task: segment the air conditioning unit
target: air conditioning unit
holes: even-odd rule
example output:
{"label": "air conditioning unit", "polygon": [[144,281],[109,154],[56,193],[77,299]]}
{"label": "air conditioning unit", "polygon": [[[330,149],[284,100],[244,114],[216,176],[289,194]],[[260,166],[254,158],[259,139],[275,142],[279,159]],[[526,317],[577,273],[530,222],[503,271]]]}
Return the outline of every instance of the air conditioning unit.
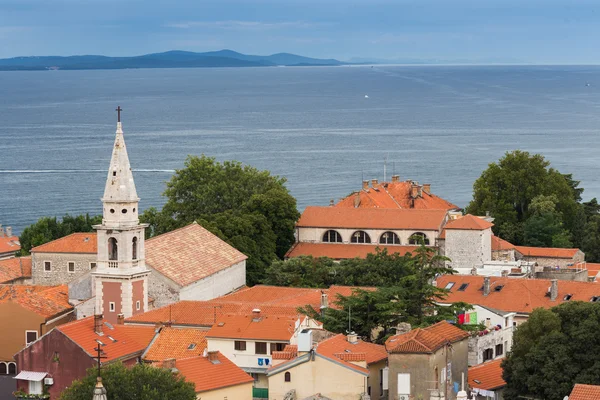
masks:
{"label": "air conditioning unit", "polygon": [[53,385],[54,381],[53,383],[53,378],[49,377],[45,378],[44,379],[44,385],[50,386]]}
{"label": "air conditioning unit", "polygon": [[399,395],[399,400],[409,400],[409,395]]}

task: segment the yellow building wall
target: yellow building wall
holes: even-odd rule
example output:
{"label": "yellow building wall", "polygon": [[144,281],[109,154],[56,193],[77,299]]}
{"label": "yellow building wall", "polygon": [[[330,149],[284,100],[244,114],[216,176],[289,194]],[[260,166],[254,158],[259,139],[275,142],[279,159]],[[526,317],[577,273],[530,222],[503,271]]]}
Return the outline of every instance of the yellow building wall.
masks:
{"label": "yellow building wall", "polygon": [[222,400],[226,399],[231,400],[252,400],[252,389],[253,385],[252,382],[243,384],[199,393],[197,393],[197,400]]}
{"label": "yellow building wall", "polygon": [[[296,389],[296,398],[301,399],[320,393],[324,396],[337,400],[357,400],[361,394],[366,392],[367,377],[356,371],[342,366],[317,356],[314,361],[308,361],[276,374],[268,377],[269,381],[269,400],[282,400],[285,394],[292,389]],[[284,382],[285,372],[291,372],[291,382]]]}

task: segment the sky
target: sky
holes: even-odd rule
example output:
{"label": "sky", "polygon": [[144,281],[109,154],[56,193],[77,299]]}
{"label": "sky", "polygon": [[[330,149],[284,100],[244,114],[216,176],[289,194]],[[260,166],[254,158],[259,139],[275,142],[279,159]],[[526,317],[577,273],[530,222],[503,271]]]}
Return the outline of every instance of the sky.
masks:
{"label": "sky", "polygon": [[497,62],[552,64],[600,64],[599,40],[600,36],[600,0],[22,0],[0,0],[0,58],[37,55],[99,54],[113,56],[130,56],[170,50],[206,51],[230,49],[249,54],[268,54],[288,52],[315,57],[349,60],[354,57],[397,60],[429,60],[484,63]]}

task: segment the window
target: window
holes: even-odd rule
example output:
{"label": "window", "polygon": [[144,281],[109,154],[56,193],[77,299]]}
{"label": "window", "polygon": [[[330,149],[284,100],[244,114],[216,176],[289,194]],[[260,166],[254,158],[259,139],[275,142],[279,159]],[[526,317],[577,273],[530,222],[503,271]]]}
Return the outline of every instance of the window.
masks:
{"label": "window", "polygon": [[489,348],[490,349],[485,349],[483,352],[483,360],[484,362],[490,360],[492,360],[494,357],[493,353],[493,349]]}
{"label": "window", "polygon": [[118,260],[118,244],[116,239],[112,237],[108,239],[108,250],[109,260]]}
{"label": "window", "polygon": [[285,372],[284,377],[285,382],[291,382],[291,373],[289,372]]}
{"label": "window", "polygon": [[111,312],[115,312],[115,303],[113,302],[109,302],[109,311]]}
{"label": "window", "polygon": [[419,244],[429,245],[430,241],[429,240],[425,234],[421,232],[417,232],[417,233],[412,234],[409,239],[409,244],[412,245],[421,245]]}
{"label": "window", "polygon": [[357,231],[352,234],[351,241],[353,243],[371,243],[371,239],[369,235],[366,232],[362,231]]}
{"label": "window", "polygon": [[329,230],[324,233],[323,238],[323,242],[337,243],[341,243],[342,242],[342,238],[340,234],[337,231],[333,230]]}
{"label": "window", "polygon": [[15,375],[16,373],[16,363],[13,362],[9,362],[8,365],[8,374],[11,375]]}
{"label": "window", "polygon": [[498,285],[494,287],[494,290],[497,292],[501,291],[503,289],[504,285]]}
{"label": "window", "polygon": [[267,353],[267,343],[265,342],[256,342],[255,345],[255,354],[259,354],[266,355]]}
{"label": "window", "polygon": [[6,375],[8,372],[8,367],[6,363],[2,362],[0,362],[0,375]]}
{"label": "window", "polygon": [[245,351],[246,349],[246,342],[244,341],[235,341],[234,344],[234,349],[240,351]]}
{"label": "window", "polygon": [[565,295],[563,299],[564,301],[568,301],[571,300],[572,296],[572,294],[569,294]]}
{"label": "window", "polygon": [[454,282],[449,282],[445,287],[446,290],[450,290],[455,284]]}
{"label": "window", "polygon": [[134,237],[132,240],[132,258],[133,260],[137,260],[137,249],[138,241],[137,237]]}
{"label": "window", "polygon": [[73,262],[68,262],[68,272],[73,273],[75,272],[75,263]]}
{"label": "window", "polygon": [[141,306],[141,305],[140,301],[136,301],[136,310],[140,310]]}
{"label": "window", "polygon": [[47,271],[51,271],[51,262],[49,261],[45,261],[44,264],[44,270]]}
{"label": "window", "polygon": [[501,344],[499,344],[495,346],[495,356],[497,357],[502,355],[503,353],[503,345]]}
{"label": "window", "polygon": [[589,300],[592,302],[596,302],[600,301],[600,296],[594,296]]}
{"label": "window", "polygon": [[458,291],[465,291],[469,284],[467,283],[463,283],[458,289]]}
{"label": "window", "polygon": [[42,382],[40,381],[29,381],[29,394],[42,394]]}
{"label": "window", "polygon": [[384,232],[381,236],[379,242],[381,244],[392,244],[399,245],[401,244],[398,235],[393,232],[387,231],[389,232]]}
{"label": "window", "polygon": [[196,344],[194,343],[192,343],[188,345],[187,349],[189,350],[193,350],[196,346]]}
{"label": "window", "polygon": [[90,262],[90,270],[97,267],[95,266],[97,265],[96,262]]}
{"label": "window", "polygon": [[270,343],[270,352],[271,354],[276,351],[283,351],[285,347],[288,344],[284,343]]}
{"label": "window", "polygon": [[38,332],[36,331],[27,330],[26,333],[26,345],[28,345],[38,339]]}

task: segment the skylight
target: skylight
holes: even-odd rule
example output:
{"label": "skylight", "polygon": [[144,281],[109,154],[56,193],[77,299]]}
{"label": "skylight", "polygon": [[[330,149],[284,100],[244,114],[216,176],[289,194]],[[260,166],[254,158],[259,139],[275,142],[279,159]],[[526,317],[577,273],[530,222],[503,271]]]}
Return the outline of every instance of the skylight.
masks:
{"label": "skylight", "polygon": [[458,289],[458,291],[465,291],[469,284],[467,283],[463,283]]}
{"label": "skylight", "polygon": [[449,282],[445,287],[446,290],[450,290],[455,284],[455,282]]}
{"label": "skylight", "polygon": [[564,301],[568,301],[571,300],[572,296],[572,294],[569,294],[565,295],[563,299]]}
{"label": "skylight", "polygon": [[495,286],[494,290],[497,292],[501,291],[503,289],[504,285],[497,285],[499,286]]}
{"label": "skylight", "polygon": [[196,346],[196,344],[195,343],[191,343],[187,348],[189,350],[193,350]]}

